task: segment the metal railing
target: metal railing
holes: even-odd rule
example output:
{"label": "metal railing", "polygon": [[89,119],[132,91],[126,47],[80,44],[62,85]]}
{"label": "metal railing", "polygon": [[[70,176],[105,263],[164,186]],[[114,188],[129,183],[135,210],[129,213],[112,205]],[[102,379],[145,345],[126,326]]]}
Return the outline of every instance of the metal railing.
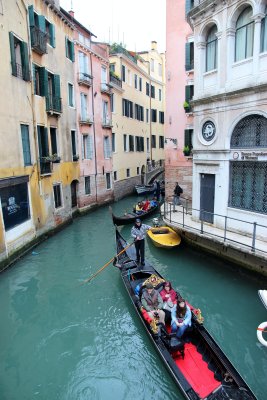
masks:
{"label": "metal railing", "polygon": [[46,111],[49,112],[61,113],[62,111],[62,100],[60,97],[56,96],[52,95],[54,94],[49,94],[46,98]]}
{"label": "metal railing", "polygon": [[78,72],[77,76],[78,74],[77,81],[78,79],[78,84],[83,84],[88,86],[92,86],[92,81],[93,77],[89,74],[84,72]]}
{"label": "metal railing", "polygon": [[164,219],[172,224],[195,231],[203,235],[205,234],[209,236],[215,237],[221,240],[225,243],[234,243],[245,247],[254,253],[257,251],[267,254],[267,226],[254,222],[247,221],[219,214],[213,213],[198,209],[192,208],[188,199],[184,198],[181,198],[181,205],[175,206],[171,201],[165,201],[163,207],[163,215]]}
{"label": "metal railing", "polygon": [[31,45],[34,50],[39,54],[41,55],[46,53],[47,51],[47,34],[41,31],[39,28],[35,27],[31,27],[30,29],[31,39]]}
{"label": "metal railing", "polygon": [[119,87],[121,88],[122,87],[122,83],[121,79],[114,76],[115,75],[110,74],[110,83],[114,84]]}

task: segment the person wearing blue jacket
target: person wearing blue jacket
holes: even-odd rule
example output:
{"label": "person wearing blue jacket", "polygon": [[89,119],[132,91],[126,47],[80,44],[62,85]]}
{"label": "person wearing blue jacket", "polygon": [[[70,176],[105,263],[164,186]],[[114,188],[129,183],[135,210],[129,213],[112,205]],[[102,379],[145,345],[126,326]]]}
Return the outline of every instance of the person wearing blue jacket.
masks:
{"label": "person wearing blue jacket", "polygon": [[184,299],[180,299],[176,306],[174,307],[173,308],[171,315],[171,329],[172,333],[176,333],[177,338],[181,338],[186,330],[191,326],[191,321],[192,315],[191,311],[189,307],[186,303]]}
{"label": "person wearing blue jacket", "polygon": [[141,221],[138,217],[135,221],[135,225],[132,227],[131,231],[131,235],[134,239],[135,243],[136,255],[136,260],[139,264],[141,260],[141,265],[144,266],[145,264],[145,245],[144,238],[145,240],[146,231],[150,229],[152,227],[151,226],[144,224],[143,225]]}

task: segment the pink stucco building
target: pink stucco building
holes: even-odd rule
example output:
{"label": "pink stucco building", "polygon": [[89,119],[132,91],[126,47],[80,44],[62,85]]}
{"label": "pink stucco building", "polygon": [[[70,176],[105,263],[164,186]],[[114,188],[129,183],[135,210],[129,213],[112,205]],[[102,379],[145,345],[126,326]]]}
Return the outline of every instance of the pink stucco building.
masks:
{"label": "pink stucco building", "polygon": [[[166,113],[165,136],[165,170],[166,192],[166,199],[171,200],[176,180],[183,188],[184,192],[182,196],[192,199],[192,159],[191,155],[192,151],[193,133],[193,116],[190,105],[190,101],[193,97],[194,91],[194,44],[192,31],[186,20],[186,0],[168,0],[166,3]],[[184,150],[188,150],[186,154],[184,156]]]}
{"label": "pink stucco building", "polygon": [[69,84],[69,104],[76,108],[77,122],[77,130],[72,132],[72,142],[73,156],[80,164],[80,176],[77,185],[78,205],[79,209],[82,209],[113,200],[112,167],[112,125],[110,105],[109,68],[108,47],[104,44],[93,42],[92,39],[94,35],[75,19],[73,11],[69,11],[68,15],[75,29],[74,36],[74,44],[75,72],[74,82]]}

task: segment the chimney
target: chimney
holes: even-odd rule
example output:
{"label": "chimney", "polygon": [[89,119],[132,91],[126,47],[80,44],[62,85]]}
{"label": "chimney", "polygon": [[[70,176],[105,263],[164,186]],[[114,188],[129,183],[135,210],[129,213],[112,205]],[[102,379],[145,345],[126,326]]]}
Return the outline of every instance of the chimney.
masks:
{"label": "chimney", "polygon": [[153,50],[157,51],[157,42],[155,41],[151,41],[151,50]]}
{"label": "chimney", "polygon": [[70,9],[69,14],[73,19],[74,17],[74,12],[75,11],[71,10]]}

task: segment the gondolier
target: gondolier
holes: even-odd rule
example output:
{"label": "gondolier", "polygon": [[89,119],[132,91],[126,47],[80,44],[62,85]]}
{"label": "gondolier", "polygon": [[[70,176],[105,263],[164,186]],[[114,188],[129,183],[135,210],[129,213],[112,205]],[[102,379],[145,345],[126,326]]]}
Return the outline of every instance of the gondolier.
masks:
{"label": "gondolier", "polygon": [[151,226],[144,224],[142,224],[141,219],[137,218],[134,225],[131,230],[131,235],[134,239],[135,240],[136,258],[137,263],[140,263],[141,260],[141,265],[144,266],[145,264],[145,245],[144,241],[146,232],[147,230],[151,229]]}

